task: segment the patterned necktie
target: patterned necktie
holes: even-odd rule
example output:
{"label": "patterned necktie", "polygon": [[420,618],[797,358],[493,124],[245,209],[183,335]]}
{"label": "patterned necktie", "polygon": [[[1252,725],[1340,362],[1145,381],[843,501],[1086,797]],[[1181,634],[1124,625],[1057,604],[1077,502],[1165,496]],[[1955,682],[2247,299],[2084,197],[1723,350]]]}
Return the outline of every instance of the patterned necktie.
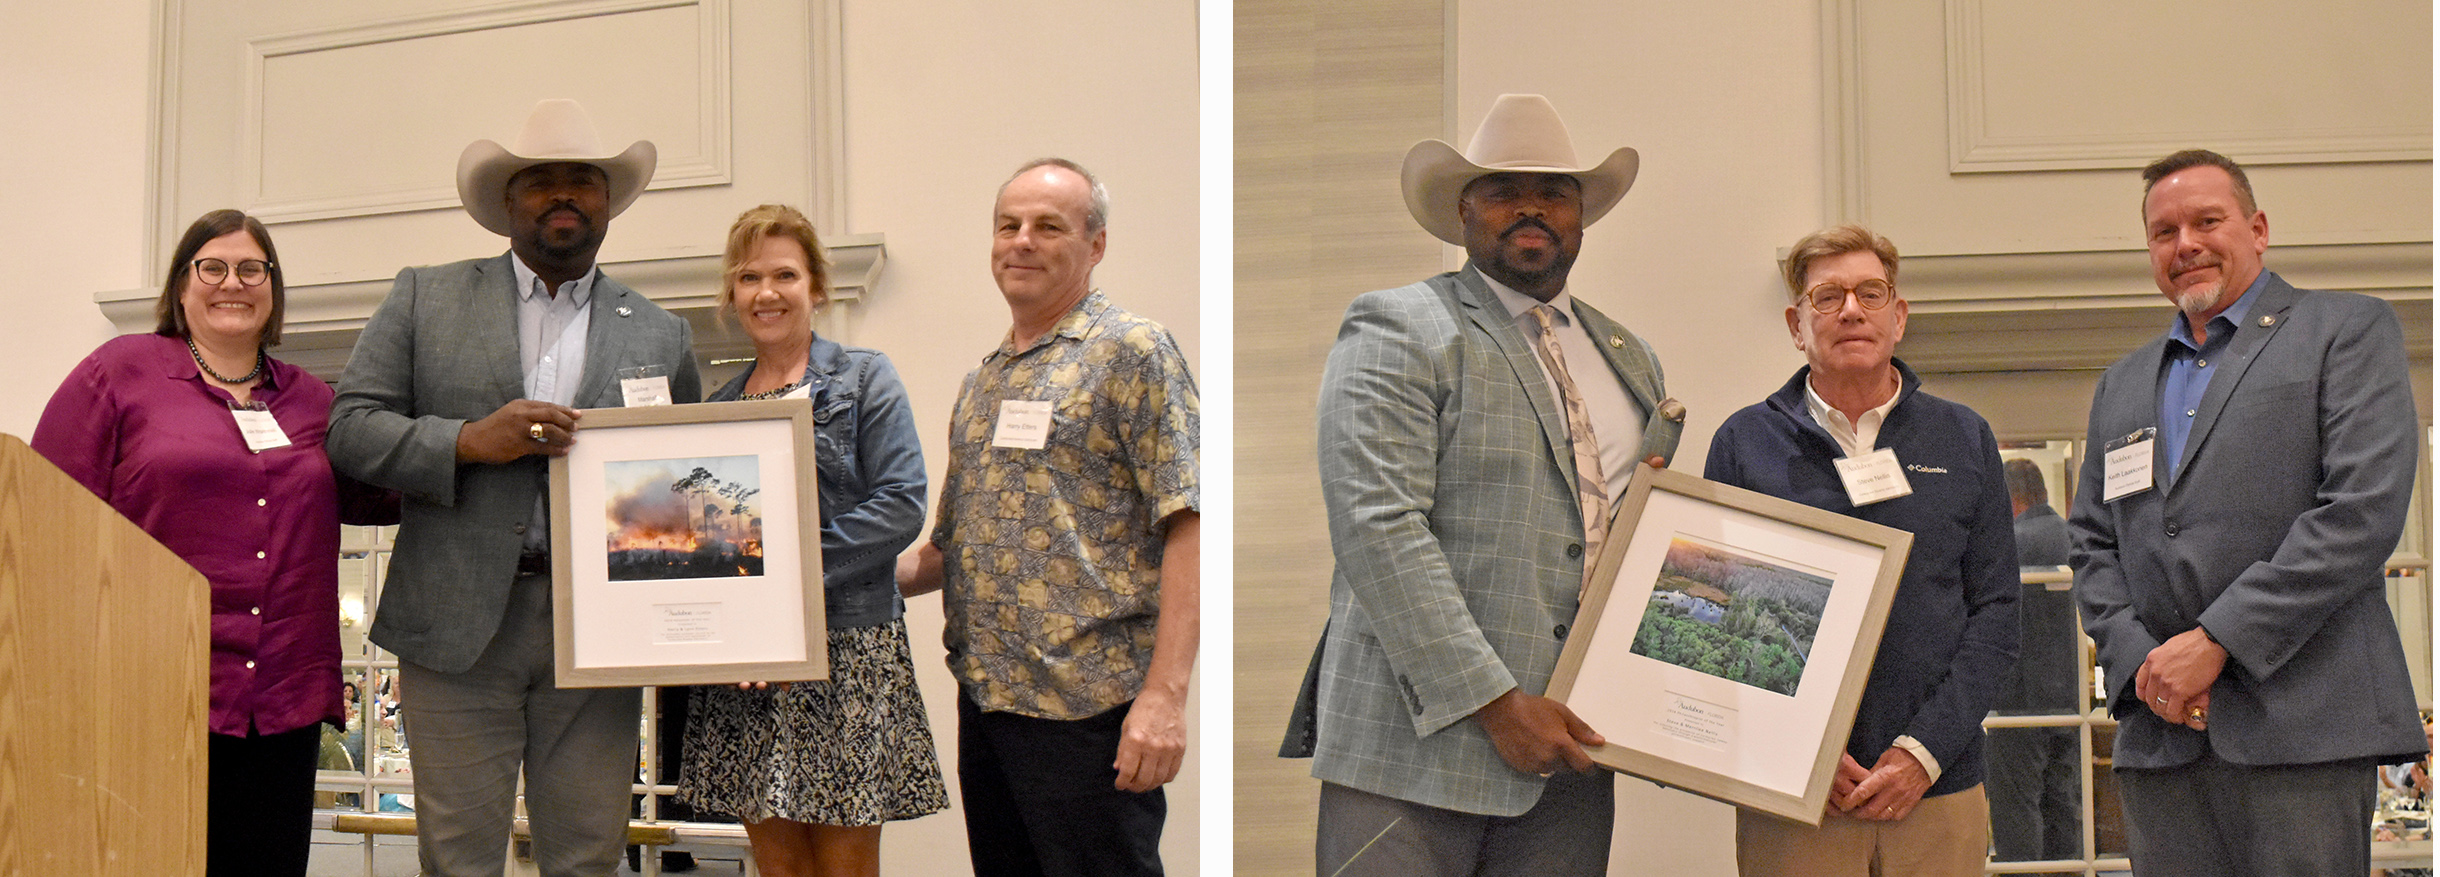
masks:
{"label": "patterned necktie", "polygon": [[1609,504],[1597,445],[1585,403],[1569,373],[1555,334],[1553,319],[1555,309],[1548,305],[1538,305],[1530,311],[1539,329],[1536,347],[1550,376],[1560,391],[1577,473],[1577,490],[1584,521],[1585,539],[1584,571],[1585,585],[1589,586],[1605,535]]}

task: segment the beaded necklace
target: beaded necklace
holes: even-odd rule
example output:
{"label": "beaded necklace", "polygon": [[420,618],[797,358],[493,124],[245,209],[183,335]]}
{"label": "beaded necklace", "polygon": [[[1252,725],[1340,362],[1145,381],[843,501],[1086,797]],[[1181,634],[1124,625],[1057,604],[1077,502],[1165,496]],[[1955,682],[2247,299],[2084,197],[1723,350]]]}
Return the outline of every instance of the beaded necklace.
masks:
{"label": "beaded necklace", "polygon": [[261,347],[257,349],[253,370],[241,377],[233,378],[221,375],[213,369],[206,361],[192,338],[188,336],[186,343],[195,362],[206,375],[222,384],[243,384],[254,380],[263,374],[266,363],[266,357]]}

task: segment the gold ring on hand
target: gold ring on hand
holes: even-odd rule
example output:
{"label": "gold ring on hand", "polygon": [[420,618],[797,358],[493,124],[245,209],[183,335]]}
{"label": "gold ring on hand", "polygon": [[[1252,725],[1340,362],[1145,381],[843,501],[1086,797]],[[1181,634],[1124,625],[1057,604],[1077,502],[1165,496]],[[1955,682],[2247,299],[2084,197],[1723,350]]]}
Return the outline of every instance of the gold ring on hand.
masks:
{"label": "gold ring on hand", "polygon": [[530,425],[528,433],[532,440],[538,443],[546,441],[544,429],[544,424],[536,422]]}
{"label": "gold ring on hand", "polygon": [[2203,709],[2199,707],[2190,707],[2186,714],[2189,721],[2201,721],[2205,719],[2205,713]]}

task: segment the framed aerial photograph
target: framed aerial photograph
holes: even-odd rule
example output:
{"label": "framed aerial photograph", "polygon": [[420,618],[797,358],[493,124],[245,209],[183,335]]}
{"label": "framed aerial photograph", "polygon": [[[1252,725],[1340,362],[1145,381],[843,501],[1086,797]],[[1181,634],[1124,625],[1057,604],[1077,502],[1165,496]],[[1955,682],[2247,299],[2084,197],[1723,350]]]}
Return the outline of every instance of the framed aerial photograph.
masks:
{"label": "framed aerial photograph", "polygon": [[824,679],[828,674],[814,437],[810,403],[802,399],[585,410],[571,452],[550,464],[557,685],[567,687],[704,684]]}
{"label": "framed aerial photograph", "polygon": [[1623,498],[1547,693],[1565,704],[1606,739],[1590,756],[1605,767],[1740,806],[1817,826],[1913,539],[1910,533],[1680,473],[1639,466]]}

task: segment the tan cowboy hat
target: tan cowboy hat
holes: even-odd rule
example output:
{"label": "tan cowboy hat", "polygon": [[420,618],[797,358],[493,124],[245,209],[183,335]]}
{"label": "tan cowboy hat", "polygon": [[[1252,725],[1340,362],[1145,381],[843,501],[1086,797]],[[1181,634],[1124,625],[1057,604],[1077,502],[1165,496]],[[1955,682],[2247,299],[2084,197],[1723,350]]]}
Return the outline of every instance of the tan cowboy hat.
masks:
{"label": "tan cowboy hat", "polygon": [[457,171],[458,190],[465,210],[483,227],[504,237],[512,234],[504,200],[507,182],[518,172],[537,165],[560,162],[578,162],[603,169],[608,179],[608,207],[602,222],[620,214],[640,196],[654,173],[658,152],[652,142],[639,140],[622,152],[613,155],[603,145],[587,112],[574,100],[552,99],[538,102],[512,146],[506,147],[487,139],[473,142],[462,152]]}
{"label": "tan cowboy hat", "polygon": [[1569,133],[1550,102],[1539,94],[1502,94],[1495,102],[1463,155],[1443,141],[1426,139],[1410,149],[1403,164],[1402,187],[1410,214],[1432,235],[1450,244],[1465,246],[1458,204],[1460,194],[1470,181],[1490,173],[1531,172],[1567,174],[1579,180],[1582,187],[1582,225],[1590,226],[1614,207],[1633,184],[1640,163],[1637,151],[1622,146],[1593,168],[1580,167]]}

